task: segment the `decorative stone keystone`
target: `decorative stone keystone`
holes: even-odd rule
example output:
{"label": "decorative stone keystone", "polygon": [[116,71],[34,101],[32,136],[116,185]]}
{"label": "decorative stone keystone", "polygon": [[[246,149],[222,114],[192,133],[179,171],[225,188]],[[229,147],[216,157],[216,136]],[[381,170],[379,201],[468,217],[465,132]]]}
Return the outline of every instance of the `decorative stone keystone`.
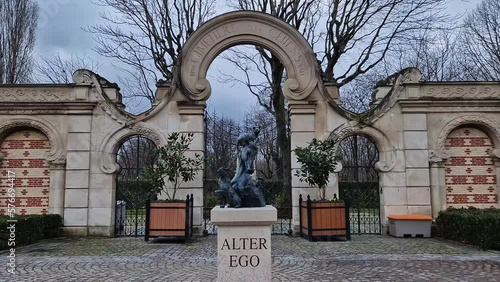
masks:
{"label": "decorative stone keystone", "polygon": [[212,223],[218,226],[218,277],[217,281],[221,282],[232,281],[256,281],[263,282],[272,280],[271,267],[272,262],[271,257],[271,227],[273,223],[277,221],[277,209],[267,204],[267,207],[254,208],[224,208],[216,207],[211,210],[211,219]]}

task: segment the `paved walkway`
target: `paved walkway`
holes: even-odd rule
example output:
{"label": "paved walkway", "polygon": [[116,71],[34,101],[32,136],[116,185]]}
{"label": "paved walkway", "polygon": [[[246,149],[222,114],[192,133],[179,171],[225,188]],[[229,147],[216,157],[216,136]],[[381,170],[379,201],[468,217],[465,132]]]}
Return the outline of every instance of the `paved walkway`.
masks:
{"label": "paved walkway", "polygon": [[[304,239],[284,236],[273,236],[272,244],[274,281],[482,281],[500,281],[500,252],[485,252],[463,245],[435,239],[397,238],[382,236],[353,236],[352,240],[347,242],[309,242]],[[104,238],[56,239],[44,241],[17,249],[17,274],[13,276],[6,273],[4,267],[7,263],[6,252],[0,253],[0,281],[213,281],[216,277],[216,236],[197,239],[190,244],[161,244],[146,242],[138,238],[122,238],[110,239]]]}

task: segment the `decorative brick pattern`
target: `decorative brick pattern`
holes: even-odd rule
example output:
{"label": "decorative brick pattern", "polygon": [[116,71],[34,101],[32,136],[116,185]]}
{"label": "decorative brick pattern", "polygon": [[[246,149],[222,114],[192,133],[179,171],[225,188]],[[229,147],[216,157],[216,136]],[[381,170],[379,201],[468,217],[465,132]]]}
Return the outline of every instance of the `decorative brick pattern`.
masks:
{"label": "decorative brick pattern", "polygon": [[6,213],[7,201],[7,171],[13,171],[15,175],[14,187],[16,191],[16,200],[15,205],[17,214],[48,214],[50,181],[50,171],[46,156],[50,149],[49,139],[42,133],[33,129],[22,129],[11,134],[1,143],[0,150],[5,159],[0,166],[0,215]]}
{"label": "decorative brick pattern", "polygon": [[446,163],[445,173],[447,197],[447,202],[448,206],[457,207],[473,207],[482,208],[497,207],[498,202],[497,185],[497,180],[494,162],[488,153],[494,149],[494,145],[490,138],[482,131],[478,129],[469,127],[462,127],[451,132],[447,139],[445,146],[449,155],[449,158]]}

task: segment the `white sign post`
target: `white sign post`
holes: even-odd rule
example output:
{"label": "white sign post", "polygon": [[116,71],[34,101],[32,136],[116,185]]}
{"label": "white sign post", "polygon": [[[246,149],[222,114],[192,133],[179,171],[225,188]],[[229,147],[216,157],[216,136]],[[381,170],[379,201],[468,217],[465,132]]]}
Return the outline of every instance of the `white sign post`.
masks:
{"label": "white sign post", "polygon": [[271,267],[272,262],[271,257],[271,225],[277,221],[277,209],[269,205],[265,207],[255,208],[224,208],[216,207],[211,210],[211,222],[218,226],[218,282],[256,281],[263,282],[272,280]]}

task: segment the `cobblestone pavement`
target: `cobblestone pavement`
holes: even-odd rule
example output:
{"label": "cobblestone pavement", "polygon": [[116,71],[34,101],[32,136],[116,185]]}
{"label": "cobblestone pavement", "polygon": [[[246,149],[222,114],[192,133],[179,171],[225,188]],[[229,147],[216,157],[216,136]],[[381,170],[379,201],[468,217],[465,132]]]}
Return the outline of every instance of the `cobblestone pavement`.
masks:
{"label": "cobblestone pavement", "polygon": [[[471,247],[437,239],[395,238],[384,236],[354,236],[350,242],[309,242],[301,238],[282,236],[273,236],[272,243],[273,265],[273,281],[500,281],[500,253],[480,251]],[[91,238],[69,239],[64,238],[48,240],[17,249],[17,275],[9,275],[5,272],[8,252],[0,252],[0,281],[213,281],[216,277],[216,236],[197,238],[190,244],[157,243],[145,242],[140,238]]]}

